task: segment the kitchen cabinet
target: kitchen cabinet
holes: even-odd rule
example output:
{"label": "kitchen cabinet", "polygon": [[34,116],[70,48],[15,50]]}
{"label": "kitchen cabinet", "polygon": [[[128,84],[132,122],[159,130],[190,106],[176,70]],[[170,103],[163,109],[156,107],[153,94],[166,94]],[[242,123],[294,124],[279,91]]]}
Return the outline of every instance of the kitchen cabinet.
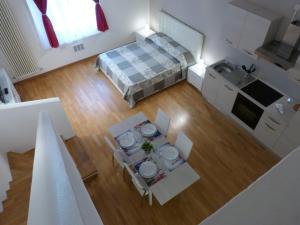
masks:
{"label": "kitchen cabinet", "polygon": [[215,104],[218,109],[224,113],[227,114],[231,113],[232,108],[236,98],[238,90],[237,89],[237,88],[228,82],[224,80],[222,81],[224,82],[220,82],[220,85],[219,90],[217,95]]}
{"label": "kitchen cabinet", "polygon": [[235,48],[238,48],[241,37],[241,31],[243,28],[244,23],[246,18],[246,11],[237,9],[237,8],[231,5],[228,5],[226,16],[226,26],[224,26],[223,33],[224,33],[225,41],[227,44]]}
{"label": "kitchen cabinet", "polygon": [[285,128],[285,123],[274,118],[266,112],[265,111],[254,131],[253,135],[263,144],[269,148],[272,149],[284,130]]}
{"label": "kitchen cabinet", "polygon": [[202,93],[206,100],[213,105],[218,109],[224,113],[228,115],[231,111],[238,92],[238,89],[234,85],[227,81],[218,74],[214,73],[210,70],[208,70],[205,75],[205,76],[202,88]]}
{"label": "kitchen cabinet", "polygon": [[265,44],[270,42],[275,39],[282,17],[274,13],[255,4],[248,1],[242,0],[236,0],[229,3],[228,12],[232,14],[229,19],[227,26],[229,30],[225,34],[225,39],[226,43],[240,50],[249,56],[257,59],[255,52],[257,49]]}
{"label": "kitchen cabinet", "polygon": [[[226,60],[222,60],[206,68],[206,71],[202,87],[202,94],[207,101],[219,110],[233,119],[265,146],[281,157],[285,156],[300,145],[300,111],[295,112],[291,104],[289,104],[287,100],[289,97],[283,94],[283,96],[273,102],[272,104],[265,107],[258,102],[251,100],[243,88],[246,84],[242,84],[242,85],[223,71],[221,69],[226,67],[222,67],[219,65],[229,64]],[[253,111],[253,105],[251,108],[247,108],[250,103],[244,104],[240,108],[246,117],[246,120],[250,119],[252,124],[253,119],[257,119],[252,129],[242,118],[231,110],[236,107],[235,103],[241,104],[241,96],[247,99],[259,109]],[[277,104],[281,104],[285,110],[283,114],[279,112],[276,106]],[[252,82],[248,80],[248,84]],[[257,118],[253,118],[254,114]]]}
{"label": "kitchen cabinet", "polygon": [[298,111],[293,117],[285,130],[274,147],[274,152],[280,156],[283,157],[290,153],[292,151],[297,147],[300,145],[300,111]]}
{"label": "kitchen cabinet", "polygon": [[213,73],[208,70],[205,75],[202,88],[202,93],[206,100],[213,105],[215,105],[215,103],[219,89],[221,85],[222,78],[218,75],[214,73]]}

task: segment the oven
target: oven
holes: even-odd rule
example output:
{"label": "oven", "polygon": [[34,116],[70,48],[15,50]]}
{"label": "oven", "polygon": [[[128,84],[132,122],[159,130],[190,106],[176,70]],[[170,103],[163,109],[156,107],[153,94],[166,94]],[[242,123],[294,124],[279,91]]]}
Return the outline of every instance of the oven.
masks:
{"label": "oven", "polygon": [[233,107],[232,112],[235,116],[249,127],[254,130],[256,127],[264,111],[263,109],[258,106],[250,100],[241,94],[239,92],[238,94]]}

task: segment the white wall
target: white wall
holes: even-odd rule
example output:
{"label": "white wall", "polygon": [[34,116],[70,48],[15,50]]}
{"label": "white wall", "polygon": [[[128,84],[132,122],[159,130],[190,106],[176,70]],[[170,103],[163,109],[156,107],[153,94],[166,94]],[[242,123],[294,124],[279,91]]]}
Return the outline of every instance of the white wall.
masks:
{"label": "white wall", "polygon": [[[206,63],[210,64],[226,57],[229,57],[239,64],[249,64],[254,61],[237,50],[227,47],[223,40],[222,34],[224,29],[226,29],[228,18],[229,15],[225,12],[227,4],[230,0],[150,0],[151,17],[151,25],[157,29],[158,17],[159,19],[158,12],[162,9],[166,11],[205,34],[206,37],[204,49],[204,58]],[[300,87],[287,79],[287,73],[275,66],[262,61],[254,62],[258,67],[260,73],[264,79],[276,87],[282,90],[289,95],[293,96],[300,100]],[[282,35],[292,14],[294,5],[300,1],[298,0],[288,0],[284,1],[280,0],[251,0],[285,17],[279,32],[278,37],[279,39]]]}
{"label": "white wall", "polygon": [[300,225],[300,168],[300,145],[296,150],[289,155],[244,191],[237,196],[214,214],[209,217],[199,225],[280,225]]}
{"label": "white wall", "polygon": [[53,98],[44,100],[32,101],[13,104],[0,105],[0,147],[0,153],[11,151],[16,152],[24,152],[33,149],[35,145],[36,137],[36,133],[38,121],[38,116],[41,111],[49,111],[49,112],[53,119],[57,132],[61,135],[66,139],[68,139],[74,136],[70,123],[63,108],[59,98]]}
{"label": "white wall", "polygon": [[103,225],[103,224],[84,185],[80,175],[66,147],[54,129],[50,116],[47,112],[40,113],[37,132],[35,153],[33,171],[28,218],[28,225],[52,225],[56,224],[63,225]]}
{"label": "white wall", "polygon": [[[134,40],[133,30],[134,31],[142,27],[148,22],[149,16],[149,4],[148,0],[101,0],[110,29],[110,30],[104,33],[87,38],[81,41],[85,44],[85,50],[81,52],[75,53],[73,52],[72,45],[64,45],[57,49],[44,50],[39,42],[37,34],[33,25],[32,19],[27,8],[26,1],[24,0],[9,0],[8,2],[21,29],[27,41],[38,61],[39,66],[42,69],[40,73],[45,72],[82,59],[116,47]],[[0,66],[7,67],[4,61],[5,61],[0,52]]]}

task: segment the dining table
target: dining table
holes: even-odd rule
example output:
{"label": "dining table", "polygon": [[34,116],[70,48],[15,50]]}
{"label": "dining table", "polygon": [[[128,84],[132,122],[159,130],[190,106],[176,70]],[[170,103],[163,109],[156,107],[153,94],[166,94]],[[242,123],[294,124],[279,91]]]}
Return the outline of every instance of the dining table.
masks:
{"label": "dining table", "polygon": [[[143,132],[143,128],[156,126],[146,117],[144,113],[140,112],[132,116],[109,128],[109,132],[114,139],[120,152],[121,152],[125,162],[130,166],[143,186],[147,188],[160,204],[163,205],[170,200],[185,190],[201,178],[194,169],[189,164],[189,163],[180,156],[180,152],[178,149],[178,157],[176,154],[176,159],[171,161],[165,159],[162,155],[163,151],[168,148],[176,149],[176,147],[169,142],[167,138],[156,129],[154,133],[150,135],[146,135]],[[148,177],[141,173],[141,168],[145,162],[150,165],[155,165],[155,173]],[[120,142],[129,135],[131,139],[134,136],[134,142],[130,143],[130,148],[124,147],[124,143]],[[149,152],[145,152],[142,147],[144,143],[150,143],[153,149]]]}

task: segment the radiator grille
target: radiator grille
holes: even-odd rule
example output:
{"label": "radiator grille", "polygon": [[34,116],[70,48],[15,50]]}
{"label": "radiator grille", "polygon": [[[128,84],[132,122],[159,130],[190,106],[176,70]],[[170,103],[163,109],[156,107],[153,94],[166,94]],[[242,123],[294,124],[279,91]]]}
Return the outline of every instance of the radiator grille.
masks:
{"label": "radiator grille", "polygon": [[11,68],[10,68],[12,72],[11,77],[14,82],[22,80],[27,78],[31,76],[39,70],[37,66],[37,62],[35,58],[26,44],[23,36],[19,27],[14,18],[14,16],[7,3],[5,0],[0,0],[0,46],[1,50],[6,58],[7,62]]}

